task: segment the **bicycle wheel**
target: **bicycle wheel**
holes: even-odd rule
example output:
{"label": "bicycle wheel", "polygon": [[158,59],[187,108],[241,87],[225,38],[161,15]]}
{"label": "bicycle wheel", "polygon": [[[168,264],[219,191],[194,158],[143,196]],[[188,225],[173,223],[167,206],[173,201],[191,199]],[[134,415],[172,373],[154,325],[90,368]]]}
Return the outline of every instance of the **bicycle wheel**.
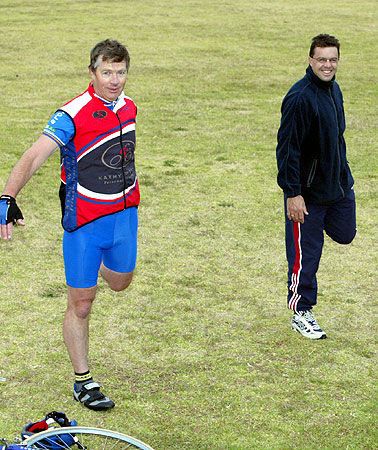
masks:
{"label": "bicycle wheel", "polygon": [[118,432],[103,429],[86,427],[74,426],[76,427],[65,427],[57,429],[53,429],[41,432],[27,438],[22,443],[25,447],[33,449],[59,449],[78,448],[84,450],[97,450],[102,449],[106,450],[115,449],[119,450],[126,449],[154,450],[150,446],[137,439]]}

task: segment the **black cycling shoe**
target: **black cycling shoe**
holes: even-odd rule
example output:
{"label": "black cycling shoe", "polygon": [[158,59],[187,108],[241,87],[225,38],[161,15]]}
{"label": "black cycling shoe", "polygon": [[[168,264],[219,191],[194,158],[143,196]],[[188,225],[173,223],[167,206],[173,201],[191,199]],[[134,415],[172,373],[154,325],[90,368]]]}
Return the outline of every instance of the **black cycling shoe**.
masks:
{"label": "black cycling shoe", "polygon": [[99,411],[110,409],[115,406],[114,402],[100,392],[100,385],[93,381],[91,381],[79,387],[75,382],[74,386],[74,390],[73,394],[75,400],[85,404],[83,405],[92,410]]}

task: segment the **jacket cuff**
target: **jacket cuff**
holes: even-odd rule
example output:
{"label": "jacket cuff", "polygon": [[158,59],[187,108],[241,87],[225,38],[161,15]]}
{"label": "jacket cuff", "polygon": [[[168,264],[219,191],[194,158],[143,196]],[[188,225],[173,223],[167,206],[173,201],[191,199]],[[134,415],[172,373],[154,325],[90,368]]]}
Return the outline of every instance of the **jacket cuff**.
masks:
{"label": "jacket cuff", "polygon": [[299,187],[292,188],[294,187],[284,190],[286,196],[289,198],[295,197],[299,195],[302,195],[301,188]]}

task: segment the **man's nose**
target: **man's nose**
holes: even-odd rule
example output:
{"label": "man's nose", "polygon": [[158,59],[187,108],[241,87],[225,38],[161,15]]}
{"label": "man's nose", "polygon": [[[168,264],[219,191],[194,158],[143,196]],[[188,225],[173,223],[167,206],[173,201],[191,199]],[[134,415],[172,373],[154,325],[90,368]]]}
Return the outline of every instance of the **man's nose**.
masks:
{"label": "man's nose", "polygon": [[117,84],[119,83],[119,79],[117,74],[113,74],[111,78],[111,83],[113,84]]}

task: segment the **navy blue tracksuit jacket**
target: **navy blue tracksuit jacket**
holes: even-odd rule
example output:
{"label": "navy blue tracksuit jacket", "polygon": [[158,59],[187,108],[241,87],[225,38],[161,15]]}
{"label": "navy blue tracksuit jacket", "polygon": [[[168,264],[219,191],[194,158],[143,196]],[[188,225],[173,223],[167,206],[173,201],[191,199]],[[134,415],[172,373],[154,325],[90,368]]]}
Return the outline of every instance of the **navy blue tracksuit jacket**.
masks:
{"label": "navy blue tracksuit jacket", "polygon": [[354,182],[346,158],[346,147],[343,135],[345,128],[345,122],[342,93],[336,81],[325,82],[319,79],[308,65],[305,77],[293,85],[283,100],[281,111],[282,115],[278,136],[278,143],[276,152],[278,168],[278,183],[288,197],[302,195],[307,203],[318,204],[329,204],[343,198]]}

